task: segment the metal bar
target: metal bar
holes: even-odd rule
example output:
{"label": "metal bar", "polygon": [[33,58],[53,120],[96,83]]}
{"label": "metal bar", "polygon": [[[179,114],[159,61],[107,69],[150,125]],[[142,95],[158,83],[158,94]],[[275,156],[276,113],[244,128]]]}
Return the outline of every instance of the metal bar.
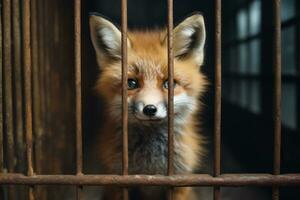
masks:
{"label": "metal bar", "polygon": [[[23,41],[24,69],[24,79],[25,107],[25,120],[26,142],[27,164],[27,175],[30,177],[34,175],[33,167],[32,150],[32,92],[31,94],[32,88],[31,80],[32,82],[31,55],[31,32],[30,27],[31,29],[30,22],[31,18],[30,14],[30,7],[31,1],[29,0],[24,0],[23,3]],[[33,200],[34,198],[34,191],[33,186],[29,186],[29,200]]]}
{"label": "metal bar", "polygon": [[6,174],[0,174],[0,184],[32,185],[83,185],[90,186],[94,185],[111,186],[173,186],[228,186],[232,187],[251,186],[275,186],[296,187],[300,187],[300,174],[283,174],[279,175],[265,174],[223,174],[216,177],[206,174],[187,174],[185,175],[181,174],[168,176],[160,175],[126,175],[128,176],[120,175],[83,175],[79,176],[75,175],[43,175],[27,176],[20,174]]}
{"label": "metal bar", "polygon": [[81,4],[80,0],[75,0],[75,18],[74,22],[75,30],[75,68],[76,94],[76,139],[77,147],[76,145],[77,151],[77,174],[81,174],[82,172],[82,119],[82,112],[81,103],[82,105],[81,98],[82,98],[81,93]]}
{"label": "metal bar", "polygon": [[173,0],[168,0],[168,175],[173,175],[174,171],[173,161],[174,159],[174,154],[173,156],[174,151],[173,146],[174,148],[174,133],[173,135],[174,129],[174,119],[173,121],[174,113],[174,64],[173,57],[174,59],[173,50]]}
{"label": "metal bar", "polygon": [[[121,10],[122,20],[121,24],[122,34],[122,119],[123,135],[122,162],[122,174],[124,175],[128,175],[128,118],[127,87],[127,81],[128,77],[127,70],[128,72],[127,59],[127,7],[127,0],[122,0],[121,4]],[[123,198],[124,200],[128,200],[129,197],[127,188],[123,188]]]}
{"label": "metal bar", "polygon": [[[168,10],[167,9],[168,15],[167,24],[168,42],[168,163],[167,174],[170,176],[174,174],[174,118],[174,65],[173,44],[173,0],[168,0],[167,4]],[[168,199],[171,200],[174,198],[174,194],[172,186],[168,191]]]}
{"label": "metal bar", "polygon": [[[82,143],[83,138],[82,137],[82,109],[81,104],[82,106],[81,75],[81,0],[75,0],[74,5],[74,25],[75,41],[74,39],[75,47],[75,83],[76,89],[75,87],[76,95],[76,152],[77,174],[78,176],[82,175],[83,164]],[[83,190],[82,186],[77,186],[76,192],[77,194],[77,198],[78,200],[82,200],[83,198]]]}
{"label": "metal bar", "polygon": [[[220,176],[221,172],[221,0],[215,0],[215,85],[214,116],[214,176]],[[218,200],[221,198],[220,191],[220,187],[214,187],[214,200]]]}
{"label": "metal bar", "polygon": [[[274,52],[273,50],[274,56],[274,74],[275,78],[274,79],[275,81],[274,86],[275,84],[274,103],[274,121],[275,125],[274,130],[274,167],[273,171],[274,175],[279,175],[280,173],[281,155],[281,18],[280,11],[281,1],[279,0],[274,0],[273,4],[274,14]],[[273,187],[272,195],[272,199],[275,200],[279,200],[279,188],[277,187]]]}

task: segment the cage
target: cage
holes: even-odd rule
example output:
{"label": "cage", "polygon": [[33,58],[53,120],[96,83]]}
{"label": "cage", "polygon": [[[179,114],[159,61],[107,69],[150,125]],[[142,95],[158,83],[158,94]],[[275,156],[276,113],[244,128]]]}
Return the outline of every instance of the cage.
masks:
{"label": "cage", "polygon": [[[299,90],[299,49],[300,25],[299,21],[300,3],[295,0],[246,0],[184,1],[135,0],[121,1],[93,0],[86,1],[32,0],[2,0],[1,5],[1,71],[0,168],[0,195],[2,199],[100,199],[102,187],[111,185],[124,187],[124,198],[128,199],[128,188],[139,185],[164,185],[170,188],[169,198],[172,198],[172,188],[179,186],[194,186],[199,192],[199,199],[297,199],[300,184],[299,123]],[[194,11],[201,11],[206,19],[207,39],[205,50],[205,62],[201,69],[208,77],[211,83],[209,90],[202,100],[205,105],[204,111],[198,114],[208,141],[208,153],[205,166],[193,175],[183,176],[170,173],[165,176],[156,176],[127,174],[126,167],[123,174],[109,175],[103,174],[100,161],[95,151],[98,129],[105,115],[102,114],[103,107],[93,88],[97,79],[99,72],[90,38],[88,19],[90,12],[97,12],[108,17],[121,26],[122,31],[129,29],[138,29],[166,27],[172,28],[175,23]]]}

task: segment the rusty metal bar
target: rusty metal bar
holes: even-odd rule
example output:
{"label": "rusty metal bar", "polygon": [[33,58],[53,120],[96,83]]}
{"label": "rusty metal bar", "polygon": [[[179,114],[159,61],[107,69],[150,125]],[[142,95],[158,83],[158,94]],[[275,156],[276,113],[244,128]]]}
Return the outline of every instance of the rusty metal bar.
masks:
{"label": "rusty metal bar", "polygon": [[[275,125],[274,130],[274,167],[273,171],[274,175],[279,175],[280,173],[281,157],[281,16],[280,14],[281,0],[274,0],[273,4],[274,14],[274,52],[273,50],[274,56],[274,74],[275,78],[274,79],[275,81],[274,86],[275,84],[274,103],[274,121]],[[273,187],[272,195],[272,199],[275,200],[279,200],[279,188],[277,187]]]}
{"label": "rusty metal bar", "polygon": [[[83,138],[82,137],[82,109],[81,104],[82,106],[81,75],[81,0],[75,0],[74,5],[74,24],[75,42],[74,40],[75,46],[75,83],[76,89],[75,87],[76,95],[76,151],[77,175],[82,175],[83,164],[82,143]],[[83,190],[82,186],[77,186],[76,192],[78,200],[82,200],[83,198]]]}
{"label": "rusty metal bar", "polygon": [[223,174],[216,177],[206,174],[187,174],[185,175],[181,174],[168,176],[160,175],[126,175],[128,176],[120,175],[83,175],[79,176],[75,175],[45,175],[25,176],[21,174],[0,174],[0,184],[32,185],[81,185],[92,186],[96,185],[109,186],[182,186],[224,186],[229,187],[252,186],[275,186],[296,187],[300,187],[300,173],[297,174],[283,174],[279,175],[265,174]]}
{"label": "rusty metal bar", "polygon": [[[127,0],[122,0],[121,3],[121,13],[122,17],[121,21],[122,41],[122,116],[123,138],[122,159],[122,174],[124,175],[128,175],[128,113],[127,92],[127,81],[128,77],[127,54]],[[129,197],[127,188],[123,188],[123,198],[124,200],[128,200]]]}
{"label": "rusty metal bar", "polygon": [[[23,3],[23,39],[23,45],[24,67],[24,82],[25,104],[25,120],[26,142],[27,164],[27,175],[30,177],[34,175],[33,167],[32,148],[32,112],[32,82],[31,55],[31,27],[30,23],[31,17],[30,8],[31,0],[24,0]],[[29,186],[29,200],[34,200],[34,190],[33,186]]]}
{"label": "rusty metal bar", "polygon": [[174,113],[174,65],[173,44],[173,0],[168,0],[168,106],[168,157],[168,175],[173,175],[174,171],[173,161],[174,159],[173,150],[174,152],[173,146],[174,148],[174,138],[173,134],[174,130],[174,119],[173,121]]}
{"label": "rusty metal bar", "polygon": [[[174,65],[173,44],[173,0],[168,0],[167,3],[168,11],[167,9],[168,15],[167,23],[168,43],[168,163],[167,174],[170,176],[174,174]],[[173,199],[173,188],[171,187],[168,191],[168,199],[171,200]]]}
{"label": "rusty metal bar", "polygon": [[77,154],[77,174],[82,174],[82,121],[82,110],[81,106],[82,104],[81,97],[82,99],[81,90],[81,1],[79,0],[75,0],[75,18],[74,22],[75,30],[75,68],[76,94],[76,140],[77,146],[76,144]]}
{"label": "rusty metal bar", "polygon": [[[221,172],[221,0],[215,0],[215,85],[214,116],[214,176],[220,176]],[[214,187],[214,200],[218,200],[221,198],[220,191],[220,187]]]}

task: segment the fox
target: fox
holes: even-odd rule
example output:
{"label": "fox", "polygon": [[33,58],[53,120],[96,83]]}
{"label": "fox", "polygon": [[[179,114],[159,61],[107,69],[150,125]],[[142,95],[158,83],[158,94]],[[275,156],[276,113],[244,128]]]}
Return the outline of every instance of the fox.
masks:
{"label": "fox", "polygon": [[[168,69],[168,36],[166,27],[161,29],[129,30],[126,38],[128,57],[127,61],[128,69],[127,91],[128,117],[128,144],[129,174],[145,174],[150,175],[165,174],[167,170],[168,154]],[[209,83],[205,75],[201,71],[204,61],[204,51],[206,36],[204,17],[201,13],[194,13],[177,24],[173,30],[174,80],[174,134],[174,174],[189,174],[194,172],[203,165],[203,156],[205,156],[205,139],[199,128],[198,114],[202,109],[202,104],[199,99],[203,96]],[[104,102],[105,121],[99,135],[97,142],[99,148],[97,154],[105,167],[106,173],[113,174],[121,174],[122,170],[122,71],[121,63],[122,59],[122,34],[118,26],[108,19],[98,14],[92,13],[89,18],[90,35],[100,73],[95,85],[96,92]],[[165,199],[167,192],[167,187],[137,187],[138,199]],[[195,191],[189,187],[174,188],[174,200],[192,200],[197,198]],[[103,199],[116,200],[122,199],[122,189],[110,187],[105,190]]]}

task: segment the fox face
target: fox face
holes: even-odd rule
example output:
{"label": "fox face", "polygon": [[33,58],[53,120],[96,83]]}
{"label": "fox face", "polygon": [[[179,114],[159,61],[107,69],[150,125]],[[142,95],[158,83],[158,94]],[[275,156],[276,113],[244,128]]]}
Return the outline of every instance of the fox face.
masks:
{"label": "fox face", "polygon": [[[138,123],[147,124],[167,122],[168,92],[167,30],[154,30],[152,31],[129,31],[127,40],[128,56],[128,78],[127,82],[128,96],[128,111],[129,123]],[[174,120],[175,124],[181,124],[186,122],[193,113],[199,108],[198,99],[204,90],[207,83],[206,79],[203,74],[199,72],[199,67],[203,64],[205,37],[205,28],[203,16],[199,14],[194,14],[184,20],[175,27],[173,31],[174,71]],[[112,119],[116,120],[120,120],[122,107],[121,98],[122,78],[121,57],[121,32],[115,25],[105,18],[94,15],[90,16],[90,29],[92,42],[96,53],[98,65],[100,66],[101,72],[95,88],[105,100],[108,105],[108,110]]]}

